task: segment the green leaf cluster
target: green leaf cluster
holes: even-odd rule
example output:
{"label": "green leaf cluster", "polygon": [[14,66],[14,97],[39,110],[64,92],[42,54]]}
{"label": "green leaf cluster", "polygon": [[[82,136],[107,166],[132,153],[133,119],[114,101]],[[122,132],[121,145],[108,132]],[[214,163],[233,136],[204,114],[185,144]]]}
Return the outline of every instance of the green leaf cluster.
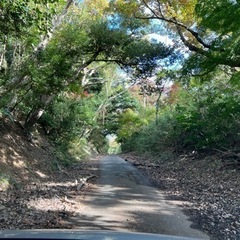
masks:
{"label": "green leaf cluster", "polygon": [[179,93],[177,100],[174,104],[168,105],[160,112],[157,125],[154,122],[137,132],[126,140],[123,146],[123,150],[131,150],[150,153],[156,155],[166,154],[166,150],[172,153],[177,153],[187,151],[207,151],[216,149],[220,150],[231,149],[232,151],[239,150],[240,134],[239,130],[240,118],[240,97],[234,86],[230,85],[222,79],[222,82],[209,82],[197,87],[192,87],[187,91],[182,89]]}
{"label": "green leaf cluster", "polygon": [[21,34],[26,33],[30,27],[35,26],[42,32],[47,32],[52,24],[51,21],[52,18],[56,12],[57,5],[61,2],[58,0],[46,0],[42,1],[32,0],[0,0],[0,8],[1,12],[0,17],[1,21],[0,22],[0,37],[6,36],[10,35],[21,36]]}

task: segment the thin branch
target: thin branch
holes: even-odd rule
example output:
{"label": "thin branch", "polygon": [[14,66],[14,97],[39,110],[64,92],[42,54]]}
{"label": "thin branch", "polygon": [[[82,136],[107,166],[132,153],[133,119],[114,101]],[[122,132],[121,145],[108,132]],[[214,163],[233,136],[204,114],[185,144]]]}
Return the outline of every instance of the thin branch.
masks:
{"label": "thin branch", "polygon": [[123,93],[128,91],[128,88],[132,87],[134,84],[131,84],[129,87],[123,90],[119,93],[113,96],[106,99],[105,102],[102,103],[98,108],[96,112],[99,113],[103,107],[107,107],[110,103],[110,102],[119,96],[123,94]]}
{"label": "thin branch", "polygon": [[145,0],[142,0],[147,9],[149,9],[152,13],[154,16],[158,17],[158,14],[147,4]]}
{"label": "thin branch", "polygon": [[125,65],[124,64],[124,62],[122,60],[118,59],[95,59],[94,62],[113,62],[121,64]]}
{"label": "thin branch", "polygon": [[207,52],[203,50],[203,49],[196,46],[192,44],[187,40],[186,39],[183,34],[181,29],[179,25],[176,25],[177,31],[179,35],[181,40],[186,47],[189,47],[187,48],[191,51],[193,51],[205,56],[207,55]]}
{"label": "thin branch", "polygon": [[67,85],[68,85],[78,78],[79,75],[84,69],[85,68],[89,65],[96,60],[97,56],[99,55],[101,51],[99,50],[97,50],[92,56],[91,58],[84,63],[83,62],[82,66],[79,67],[75,75],[68,81],[67,80]]}
{"label": "thin branch", "polygon": [[212,149],[218,152],[223,154],[223,156],[228,157],[234,157],[238,158],[239,161],[240,158],[240,154],[238,153],[233,152],[229,150],[225,151],[220,150],[215,148]]}
{"label": "thin branch", "polygon": [[161,16],[163,16],[163,12],[162,12],[160,0],[157,0],[158,4],[158,11],[160,12]]}
{"label": "thin branch", "polygon": [[211,48],[212,46],[206,43],[200,38],[198,33],[182,23],[178,21],[174,18],[172,19],[166,18],[163,14],[161,7],[161,4],[159,0],[157,0],[158,4],[158,10],[160,14],[160,15],[155,12],[146,2],[147,1],[143,0],[142,1],[146,8],[150,10],[153,15],[148,17],[138,16],[136,16],[136,13],[134,14],[136,18],[143,19],[158,19],[175,25],[183,28],[189,32],[190,32],[193,37],[205,48]]}

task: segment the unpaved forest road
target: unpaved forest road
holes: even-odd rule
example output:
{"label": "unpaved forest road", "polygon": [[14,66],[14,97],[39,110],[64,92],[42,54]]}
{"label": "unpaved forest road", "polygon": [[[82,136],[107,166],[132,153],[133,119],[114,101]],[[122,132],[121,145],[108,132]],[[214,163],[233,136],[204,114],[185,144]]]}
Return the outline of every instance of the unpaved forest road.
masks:
{"label": "unpaved forest road", "polygon": [[81,211],[81,214],[70,219],[74,225],[81,229],[108,230],[127,230],[141,232],[158,233],[172,235],[209,239],[209,237],[203,233],[190,227],[191,223],[183,213],[180,208],[166,201],[163,196],[158,190],[151,186],[147,179],[134,167],[129,163],[116,155],[113,155],[102,158],[101,162],[101,174],[97,182],[98,187],[85,196],[83,203],[84,207]]}

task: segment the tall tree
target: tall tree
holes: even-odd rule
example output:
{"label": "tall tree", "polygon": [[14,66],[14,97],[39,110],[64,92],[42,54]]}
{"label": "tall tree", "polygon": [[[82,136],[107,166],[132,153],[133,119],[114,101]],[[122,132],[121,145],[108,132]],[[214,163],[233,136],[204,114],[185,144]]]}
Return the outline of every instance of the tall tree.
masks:
{"label": "tall tree", "polygon": [[57,26],[61,23],[63,18],[74,1],[70,0],[66,2],[62,0],[46,0],[42,1],[34,0],[29,1],[23,0],[16,1],[8,0],[6,1],[0,1],[1,17],[4,21],[4,27],[1,28],[0,33],[0,40],[2,44],[0,48],[0,79],[1,89],[0,94],[1,98],[0,107],[6,106],[6,102],[15,102],[17,98],[17,94],[14,93],[23,85],[29,85],[28,89],[31,87],[30,78],[28,70],[28,66],[30,62],[37,61],[40,51],[46,46]]}
{"label": "tall tree", "polygon": [[45,108],[59,92],[73,84],[79,84],[82,88],[86,83],[83,82],[87,79],[84,75],[86,69],[92,62],[114,62],[126,69],[133,69],[141,74],[146,74],[154,68],[158,59],[165,58],[171,53],[171,49],[166,48],[163,44],[157,43],[151,43],[147,40],[137,38],[128,33],[127,29],[117,28],[113,28],[108,19],[101,19],[97,18],[89,23],[85,17],[79,19],[79,8],[76,7],[62,20],[60,25],[54,31],[46,46],[44,46],[30,62],[28,57],[19,72],[15,72],[17,79],[13,81],[13,85],[6,91],[15,91],[15,94],[20,94],[25,95],[27,92],[32,98],[32,105],[25,123],[25,127],[30,129],[41,116]]}

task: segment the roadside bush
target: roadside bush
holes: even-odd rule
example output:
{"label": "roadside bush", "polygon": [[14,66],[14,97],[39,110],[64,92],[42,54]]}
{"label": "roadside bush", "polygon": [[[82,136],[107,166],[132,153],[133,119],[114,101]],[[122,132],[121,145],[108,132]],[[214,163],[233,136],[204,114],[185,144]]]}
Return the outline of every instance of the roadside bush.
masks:
{"label": "roadside bush", "polygon": [[240,124],[240,98],[235,89],[231,87],[222,88],[218,84],[217,86],[206,84],[204,86],[198,89],[194,89],[188,99],[188,104],[178,104],[175,108],[175,112],[177,123],[177,128],[179,133],[177,142],[180,149],[202,149],[200,150],[218,148],[216,149],[232,148],[236,147],[240,140],[239,130]]}
{"label": "roadside bush", "polygon": [[154,121],[148,125],[142,128],[141,132],[136,132],[122,144],[123,151],[135,151],[141,153],[149,153],[152,155],[159,155],[166,154],[166,149],[170,153],[175,146],[175,138],[176,138],[174,129],[176,124],[175,118],[172,115],[171,109],[167,108],[161,112],[157,123]]}
{"label": "roadside bush", "polygon": [[40,122],[45,131],[55,143],[57,148],[57,152],[56,154],[61,164],[68,166],[75,162],[83,159],[100,150],[102,151],[107,144],[104,137],[100,134],[96,134],[97,125],[96,110],[98,106],[98,102],[96,98],[75,98],[65,93],[60,95],[51,103],[40,120]]}
{"label": "roadside bush", "polygon": [[200,150],[202,151],[215,149],[222,150],[231,149],[236,151],[240,141],[240,98],[239,94],[234,87],[223,83],[212,83],[210,82],[198,87],[193,88],[187,91],[181,90],[177,100],[174,104],[166,106],[162,108],[157,122],[152,123],[133,135],[125,141],[122,147],[123,151],[135,151],[143,153],[150,153],[154,155],[162,155],[172,157],[172,153],[176,153],[186,151]]}

